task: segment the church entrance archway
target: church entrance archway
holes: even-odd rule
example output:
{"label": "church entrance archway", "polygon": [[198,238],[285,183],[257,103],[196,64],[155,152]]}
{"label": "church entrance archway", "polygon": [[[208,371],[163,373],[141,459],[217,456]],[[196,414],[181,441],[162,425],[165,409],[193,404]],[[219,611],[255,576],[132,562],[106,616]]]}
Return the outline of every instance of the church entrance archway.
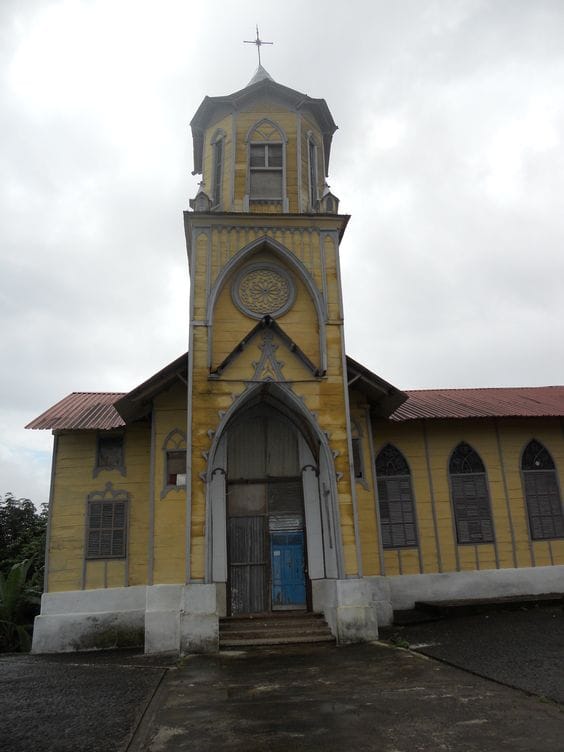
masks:
{"label": "church entrance archway", "polygon": [[282,609],[310,608],[324,598],[324,581],[343,577],[343,559],[333,457],[326,434],[322,432],[300,398],[284,385],[267,382],[249,387],[222,417],[208,456],[206,520],[206,582],[216,584],[218,609],[221,614],[258,613]]}
{"label": "church entrance archway", "polygon": [[304,508],[303,488],[299,451],[300,436],[295,426],[283,415],[264,403],[248,410],[230,425],[227,436],[226,514],[227,518],[227,607],[230,614],[260,613],[279,610],[306,609],[310,600],[306,548],[307,541]]}

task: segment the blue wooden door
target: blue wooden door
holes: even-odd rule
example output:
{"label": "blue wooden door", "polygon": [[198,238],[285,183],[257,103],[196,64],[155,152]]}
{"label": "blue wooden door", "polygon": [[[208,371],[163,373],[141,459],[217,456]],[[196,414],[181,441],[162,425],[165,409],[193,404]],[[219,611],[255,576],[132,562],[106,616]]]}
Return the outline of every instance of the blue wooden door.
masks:
{"label": "blue wooden door", "polygon": [[271,559],[272,581],[272,609],[295,608],[306,608],[306,596],[304,562],[304,531],[271,534]]}

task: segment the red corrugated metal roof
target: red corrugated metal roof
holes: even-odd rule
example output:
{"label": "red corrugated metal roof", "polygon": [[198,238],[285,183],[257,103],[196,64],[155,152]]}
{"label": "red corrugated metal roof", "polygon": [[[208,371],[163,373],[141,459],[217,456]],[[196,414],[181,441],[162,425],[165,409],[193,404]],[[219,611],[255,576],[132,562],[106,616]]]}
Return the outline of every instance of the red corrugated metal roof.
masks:
{"label": "red corrugated metal roof", "polygon": [[90,429],[107,430],[122,427],[125,423],[113,406],[118,399],[124,396],[124,393],[86,392],[73,392],[50,408],[37,418],[29,423],[25,428],[38,429]]}
{"label": "red corrugated metal roof", "polygon": [[390,420],[401,421],[428,418],[524,417],[564,416],[564,386],[549,386],[545,387],[449,389],[421,390],[405,390],[409,398],[390,416]]}
{"label": "red corrugated metal roof", "polygon": [[[442,419],[496,417],[564,417],[564,385],[543,387],[411,390],[405,392],[408,398],[389,418],[397,422],[421,419]],[[131,393],[73,392],[25,426],[32,429],[110,430],[124,426],[125,422],[116,411],[114,404]]]}

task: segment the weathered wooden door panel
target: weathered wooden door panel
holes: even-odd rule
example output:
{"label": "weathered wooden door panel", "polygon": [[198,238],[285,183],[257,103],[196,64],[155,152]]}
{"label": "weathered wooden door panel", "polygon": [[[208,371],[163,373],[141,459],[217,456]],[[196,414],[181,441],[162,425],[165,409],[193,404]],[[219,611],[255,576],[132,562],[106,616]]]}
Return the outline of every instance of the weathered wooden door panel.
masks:
{"label": "weathered wooden door panel", "polygon": [[272,581],[272,609],[295,608],[306,608],[306,595],[304,561],[304,535],[301,531],[288,533],[271,533],[271,559]]}
{"label": "weathered wooden door panel", "polygon": [[253,517],[230,517],[228,523],[229,559],[229,589],[231,613],[236,614],[265,612],[269,607],[267,596],[268,576],[268,566],[265,531],[265,518],[261,516]]}

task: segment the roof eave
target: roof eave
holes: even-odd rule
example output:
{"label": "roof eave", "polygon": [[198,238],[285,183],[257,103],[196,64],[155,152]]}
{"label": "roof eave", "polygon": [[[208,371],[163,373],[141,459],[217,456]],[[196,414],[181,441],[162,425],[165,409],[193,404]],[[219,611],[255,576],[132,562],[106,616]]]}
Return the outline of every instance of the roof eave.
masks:
{"label": "roof eave", "polygon": [[347,375],[349,388],[353,386],[364,394],[371,408],[371,414],[377,417],[389,417],[401,405],[407,400],[409,396],[347,355]]}
{"label": "roof eave", "polygon": [[127,424],[146,416],[151,412],[152,401],[155,396],[173,384],[178,378],[186,383],[186,379],[182,377],[187,371],[188,352],[186,352],[171,363],[125,395],[114,403],[115,409]]}

